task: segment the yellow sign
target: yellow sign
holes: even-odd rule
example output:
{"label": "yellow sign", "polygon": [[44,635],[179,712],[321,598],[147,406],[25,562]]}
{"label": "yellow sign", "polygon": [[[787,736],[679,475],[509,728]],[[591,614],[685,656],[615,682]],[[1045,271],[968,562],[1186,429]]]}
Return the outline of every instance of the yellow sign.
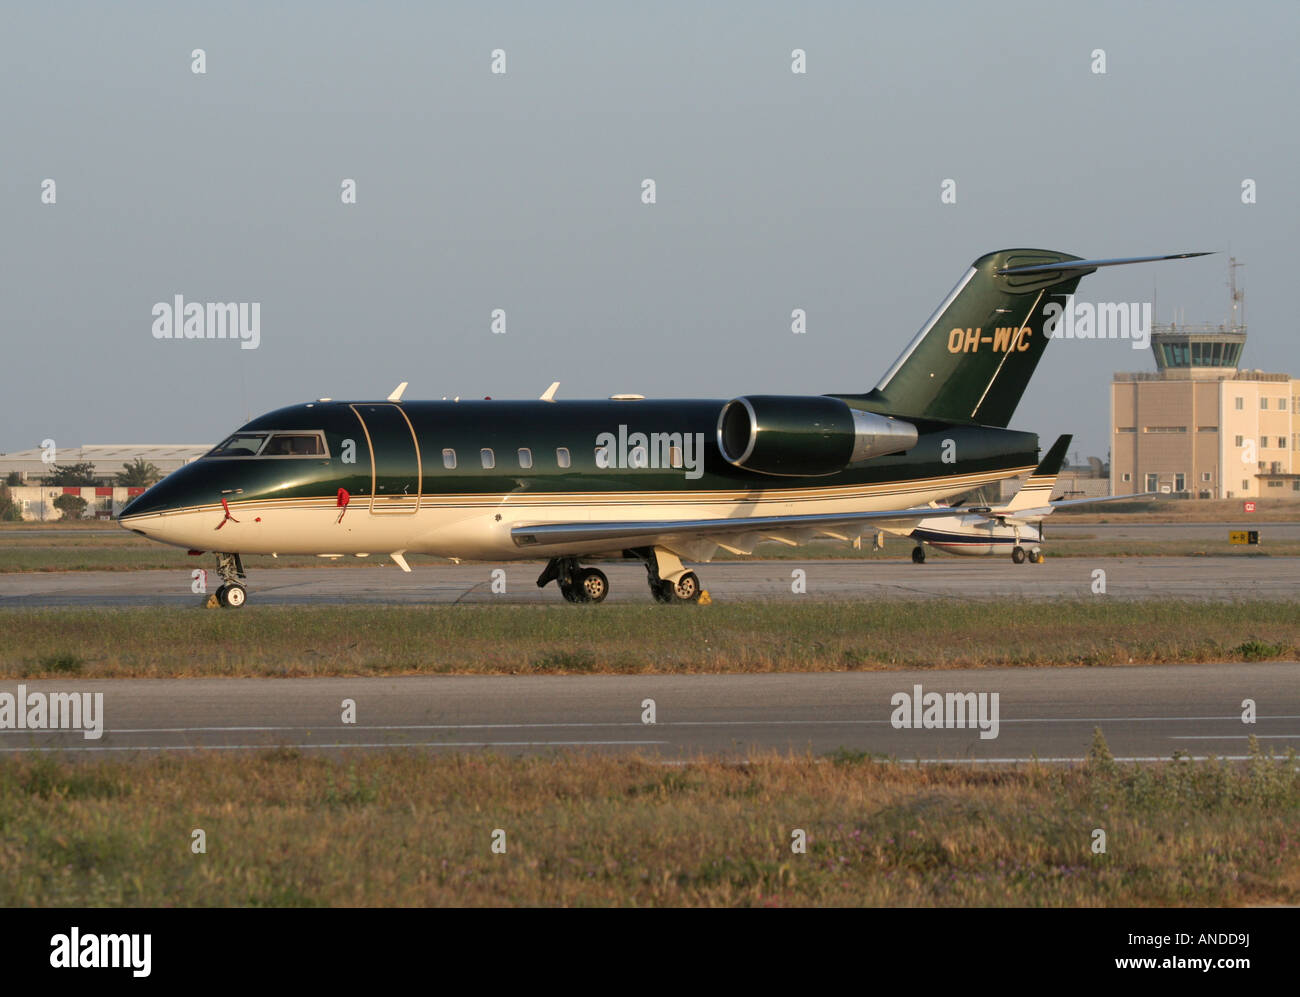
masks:
{"label": "yellow sign", "polygon": [[950,332],[947,346],[950,353],[979,352],[982,346],[991,346],[993,352],[1008,353],[1012,351],[1023,352],[1029,349],[1032,330],[1028,326],[1020,327],[998,327],[993,335],[982,334],[982,328],[953,328]]}
{"label": "yellow sign", "polygon": [[1230,531],[1229,538],[1231,544],[1259,544],[1259,536],[1258,531],[1251,530],[1249,531]]}

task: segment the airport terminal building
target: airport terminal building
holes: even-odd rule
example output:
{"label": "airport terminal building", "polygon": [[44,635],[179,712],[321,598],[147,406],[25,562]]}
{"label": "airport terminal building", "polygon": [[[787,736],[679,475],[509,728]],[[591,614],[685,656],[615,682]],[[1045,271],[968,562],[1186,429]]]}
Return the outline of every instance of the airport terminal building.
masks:
{"label": "airport terminal building", "polygon": [[[118,485],[116,480],[126,464],[138,459],[154,465],[161,475],[165,475],[198,458],[211,449],[208,445],[145,444],[141,445],[91,445],[53,449],[35,448],[0,455],[0,483],[18,507],[23,519],[30,521],[56,521],[62,516],[53,501],[63,494],[75,494],[86,500],[85,518],[108,518],[114,515],[134,496],[143,492],[144,488]],[[94,485],[70,486],[45,485],[43,481],[56,467],[87,463],[93,465]]]}
{"label": "airport terminal building", "polygon": [[1300,490],[1300,381],[1288,374],[1239,369],[1238,363],[1247,338],[1244,324],[1219,326],[1155,325],[1150,339],[1158,370],[1152,372],[1115,373],[1111,388],[1112,436],[1110,494],[1151,491],[1194,498],[1294,497]]}

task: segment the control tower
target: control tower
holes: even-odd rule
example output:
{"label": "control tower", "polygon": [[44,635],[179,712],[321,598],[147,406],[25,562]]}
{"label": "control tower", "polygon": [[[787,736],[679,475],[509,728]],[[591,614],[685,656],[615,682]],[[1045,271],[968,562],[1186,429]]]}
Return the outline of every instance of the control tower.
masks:
{"label": "control tower", "polygon": [[1227,322],[1216,326],[1211,324],[1190,325],[1173,323],[1167,325],[1153,324],[1151,343],[1159,376],[1164,379],[1215,379],[1230,375],[1238,369],[1246,338],[1244,291],[1237,289],[1236,270],[1241,265],[1233,257],[1229,264],[1229,286],[1231,298],[1231,313]]}
{"label": "control tower", "polygon": [[1111,495],[1141,491],[1193,498],[1294,498],[1300,495],[1300,381],[1287,374],[1240,369],[1246,336],[1244,293],[1237,286],[1236,269],[1242,264],[1229,260],[1230,315],[1222,325],[1190,325],[1181,321],[1152,327],[1151,343],[1157,370],[1115,373],[1111,388]]}

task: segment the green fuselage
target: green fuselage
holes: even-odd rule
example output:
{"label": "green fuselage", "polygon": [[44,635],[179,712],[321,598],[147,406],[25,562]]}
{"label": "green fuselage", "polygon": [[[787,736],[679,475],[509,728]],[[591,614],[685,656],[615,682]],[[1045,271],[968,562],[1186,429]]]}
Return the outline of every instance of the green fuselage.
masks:
{"label": "green fuselage", "polygon": [[[832,474],[796,477],[765,475],[731,465],[721,456],[716,437],[721,400],[561,401],[486,401],[319,402],[278,409],[248,422],[241,431],[323,431],[327,455],[304,457],[206,457],[179,469],[132,502],[121,517],[214,506],[227,499],[231,507],[260,500],[330,499],[343,489],[352,501],[436,498],[582,494],[747,492],[757,497],[767,490],[827,489],[841,486],[899,484],[954,477],[953,495],[967,489],[961,484],[970,474],[1012,475],[1037,463],[1037,434],[987,427],[911,419],[918,430],[918,442],[905,453],[882,456]],[[624,441],[638,432],[702,440],[702,453],[686,453],[685,460],[698,459],[698,467],[618,466],[629,450],[620,443],[600,467],[596,451],[602,433]],[[869,408],[861,399],[841,395],[853,407]],[[443,451],[455,452],[455,468],[447,468]],[[494,467],[484,467],[483,450],[491,450]],[[569,467],[560,467],[560,450],[568,451]],[[526,450],[532,466],[521,466],[520,450]]]}

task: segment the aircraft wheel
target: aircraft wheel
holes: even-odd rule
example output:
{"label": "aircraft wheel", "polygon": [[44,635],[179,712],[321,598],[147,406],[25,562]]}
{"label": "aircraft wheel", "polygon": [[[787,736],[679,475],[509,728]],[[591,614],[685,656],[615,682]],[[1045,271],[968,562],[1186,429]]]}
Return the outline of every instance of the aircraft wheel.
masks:
{"label": "aircraft wheel", "polygon": [[578,578],[578,584],[583,596],[581,601],[597,603],[602,602],[609,593],[609,585],[606,575],[598,569],[588,568],[581,572]]}
{"label": "aircraft wheel", "polygon": [[238,583],[230,583],[221,586],[217,593],[220,604],[225,608],[240,608],[246,603],[246,589]]}
{"label": "aircraft wheel", "polygon": [[1019,564],[1024,563],[1026,559],[1026,553],[1023,547],[1016,545],[1012,551],[1012,559],[1014,563]]}
{"label": "aircraft wheel", "polygon": [[671,586],[673,595],[679,602],[697,602],[701,594],[701,586],[697,575],[693,572],[688,571],[681,576],[675,584]]}
{"label": "aircraft wheel", "polygon": [[1031,550],[1028,554],[1029,563],[1038,564],[1043,561],[1043,554],[1038,550]]}
{"label": "aircraft wheel", "polygon": [[926,561],[926,554],[924,548],[919,545],[913,549],[911,556],[913,563],[922,564]]}

